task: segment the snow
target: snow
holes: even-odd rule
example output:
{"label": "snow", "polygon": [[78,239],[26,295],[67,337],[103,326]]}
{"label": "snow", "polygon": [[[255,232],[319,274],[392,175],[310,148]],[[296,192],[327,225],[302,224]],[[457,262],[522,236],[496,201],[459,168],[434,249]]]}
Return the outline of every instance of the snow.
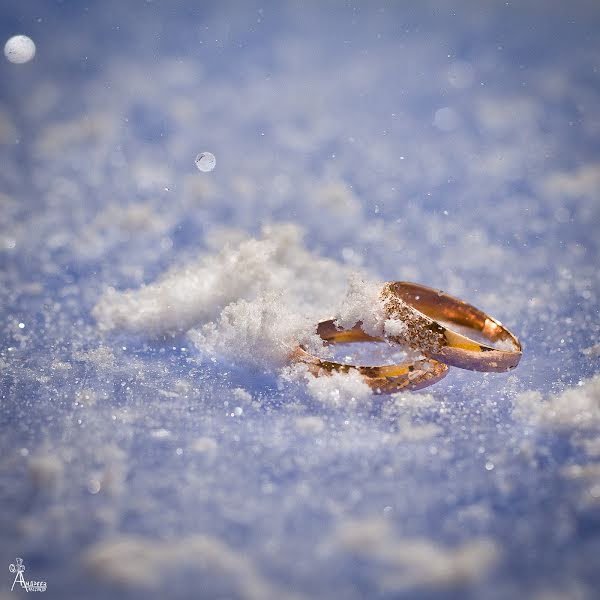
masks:
{"label": "snow", "polygon": [[216,157],[210,152],[202,152],[196,156],[195,163],[198,169],[203,172],[210,172],[215,168],[216,164]]}
{"label": "snow", "polygon": [[[189,536],[178,540],[157,542],[147,538],[132,536],[122,536],[114,539],[101,542],[89,549],[84,560],[92,575],[102,580],[136,589],[151,589],[159,583],[162,571],[167,570],[172,574],[171,593],[181,593],[185,588],[184,583],[187,578],[188,592],[197,593],[200,577],[204,580],[202,587],[205,593],[242,595],[247,599],[265,600],[281,598],[281,591],[271,585],[247,557],[216,539],[204,536]],[[194,573],[194,579],[189,580],[189,573]]]}
{"label": "snow", "polygon": [[482,539],[473,539],[461,546],[449,548],[435,544],[426,539],[404,538],[395,536],[389,522],[382,518],[345,523],[336,535],[339,544],[358,556],[365,556],[379,564],[378,580],[374,583],[381,591],[396,592],[413,589],[424,584],[433,588],[445,588],[462,587],[468,582],[484,577],[499,560],[501,551],[492,540]]}
{"label": "snow", "polygon": [[9,62],[16,64],[21,64],[29,62],[35,56],[36,50],[35,44],[31,38],[25,35],[15,35],[7,40],[4,47],[4,55]]}
{"label": "snow", "polygon": [[[328,314],[327,310],[344,294],[347,279],[353,271],[339,263],[310,251],[303,245],[303,229],[291,224],[279,224],[264,228],[261,237],[246,239],[237,245],[226,245],[220,252],[203,254],[183,267],[170,270],[156,281],[137,289],[120,292],[109,288],[91,312],[103,329],[123,329],[156,337],[167,334],[183,333],[195,326],[205,324],[221,316],[221,329],[233,328],[236,317],[255,310],[256,314],[250,320],[261,319],[263,307],[276,311],[291,301],[289,320],[280,325],[281,319],[273,319],[272,325],[295,329],[308,329]],[[261,328],[269,325],[266,321],[256,326],[262,329],[257,334],[267,333]],[[237,343],[238,351],[247,352]],[[281,339],[278,331],[273,341]],[[309,310],[308,318],[302,316]]]}
{"label": "snow", "polygon": [[600,429],[600,376],[595,376],[589,380],[580,382],[578,386],[570,388],[546,398],[538,391],[524,392],[516,396],[514,414],[521,418],[529,419],[540,425],[554,429],[559,429],[583,431]]}
{"label": "snow", "polygon": [[[453,4],[451,14],[433,2],[404,4],[184,3],[87,3],[85,7],[36,0],[0,6],[6,40],[19,22],[43,51],[24,68],[2,61],[0,109],[0,462],[1,552],[7,566],[23,556],[29,579],[47,581],[49,597],[240,598],[594,598],[598,587],[600,419],[598,415],[600,264],[597,139],[600,128],[598,88],[598,11],[589,3]],[[327,317],[349,326],[360,319],[371,333],[403,334],[403,322],[386,318],[378,300],[382,281],[410,280],[449,291],[497,318],[524,341],[523,359],[512,373],[484,375],[452,368],[444,380],[422,392],[375,395],[355,373],[316,378],[286,359],[298,342],[326,356],[314,325]],[[205,175],[191,163],[202,147],[219,157],[219,168]],[[9,573],[5,570],[0,596],[11,596]],[[338,351],[357,357],[354,344]]]}
{"label": "snow", "polygon": [[371,403],[372,397],[372,391],[356,370],[347,374],[339,373],[334,373],[328,376],[318,377],[314,377],[309,374],[305,375],[308,392],[313,398],[327,406],[337,408],[348,410],[361,409],[368,409]]}

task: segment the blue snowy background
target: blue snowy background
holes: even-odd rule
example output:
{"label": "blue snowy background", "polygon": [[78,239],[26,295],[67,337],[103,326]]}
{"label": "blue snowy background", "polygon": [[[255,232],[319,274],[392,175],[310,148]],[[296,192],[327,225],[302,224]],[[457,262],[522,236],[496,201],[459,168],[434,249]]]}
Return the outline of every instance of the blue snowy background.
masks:
{"label": "blue snowy background", "polygon": [[[38,46],[34,61],[23,65],[0,63],[0,574],[0,600],[16,597],[7,565],[23,557],[26,579],[45,580],[49,598],[531,598],[537,600],[597,598],[600,587],[600,387],[593,377],[599,370],[600,6],[591,2],[212,2],[3,0],[0,4],[0,40],[27,33]],[[135,289],[215,248],[214,233],[227,227],[257,237],[263,225],[285,222],[302,227],[309,250],[385,280],[409,279],[444,289],[492,313],[520,336],[526,350],[517,371],[489,376],[455,369],[436,387],[398,398],[376,397],[367,409],[347,410],[321,402],[302,385],[224,356],[208,359],[183,334],[172,338],[101,330],[91,312],[108,288]],[[207,149],[217,156],[216,170],[202,174],[193,165],[196,154]]]}

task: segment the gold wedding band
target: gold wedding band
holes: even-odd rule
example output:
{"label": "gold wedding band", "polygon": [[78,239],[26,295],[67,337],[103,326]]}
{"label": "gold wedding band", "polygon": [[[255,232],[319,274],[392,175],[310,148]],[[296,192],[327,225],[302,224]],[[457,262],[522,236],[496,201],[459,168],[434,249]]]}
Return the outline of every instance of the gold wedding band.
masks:
{"label": "gold wedding band", "polygon": [[[375,391],[379,393],[392,393],[403,389],[418,390],[433,384],[440,380],[447,374],[448,366],[431,358],[392,365],[364,366],[347,364],[320,358],[310,353],[302,346],[297,346],[291,354],[290,359],[307,365],[309,372],[316,376],[331,374],[335,372],[346,373],[352,371],[360,372],[364,381]],[[350,329],[338,329],[333,319],[320,321],[317,327],[317,333],[327,344],[363,342],[385,341],[385,338],[371,336],[364,332],[359,322]]]}
{"label": "gold wedding band", "polygon": [[[502,372],[514,369],[518,364],[522,355],[522,348],[518,339],[498,321],[471,305],[439,290],[418,284],[406,282],[389,282],[383,285],[381,296],[387,318],[402,320],[406,325],[405,330],[397,335],[386,335],[391,340],[421,351],[424,355],[449,365],[477,371]],[[446,327],[445,323],[459,326],[475,332],[493,345],[481,343]]]}
{"label": "gold wedding band", "polygon": [[[371,366],[353,365],[323,359],[310,353],[302,346],[297,346],[290,356],[291,360],[304,363],[313,375],[318,376],[339,372],[357,371],[372,389],[380,393],[390,393],[404,389],[420,389],[433,384],[442,379],[448,371],[448,365],[477,371],[504,372],[516,368],[522,355],[522,347],[517,337],[498,321],[475,307],[440,290],[409,282],[388,282],[383,285],[380,295],[386,320],[398,321],[391,332],[387,322],[382,335],[377,338],[365,332],[360,321],[349,329],[338,328],[334,319],[321,321],[317,327],[317,333],[326,344],[364,342],[387,341],[417,350],[424,355],[425,359],[400,364]],[[477,341],[455,329],[463,329],[471,336],[484,339],[488,343]]]}

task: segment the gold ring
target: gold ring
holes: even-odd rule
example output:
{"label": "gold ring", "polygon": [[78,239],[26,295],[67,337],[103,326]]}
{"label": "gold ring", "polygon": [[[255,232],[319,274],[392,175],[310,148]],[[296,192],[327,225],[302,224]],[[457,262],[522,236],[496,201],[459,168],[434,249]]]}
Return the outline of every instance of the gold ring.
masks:
{"label": "gold ring", "polygon": [[[408,282],[389,282],[383,285],[382,296],[386,318],[402,320],[406,325],[404,330],[397,334],[385,336],[391,340],[421,351],[424,355],[452,366],[479,371],[502,372],[514,369],[518,364],[522,355],[522,347],[518,339],[498,321],[471,305],[439,290]],[[476,341],[460,333],[447,328],[443,323],[449,323],[475,332],[495,346]]]}
{"label": "gold ring", "polygon": [[[306,351],[305,347],[297,346],[290,356],[291,360],[304,363],[308,366],[308,370],[315,376],[326,375],[335,372],[346,373],[353,370],[358,371],[369,386],[378,393],[392,393],[403,389],[418,390],[433,384],[442,379],[447,374],[448,366],[430,358],[393,365],[365,366],[345,364],[320,358]],[[317,333],[327,344],[344,343],[385,341],[385,338],[372,336],[364,332],[359,322],[350,329],[337,329],[334,319],[320,321],[317,327]]]}

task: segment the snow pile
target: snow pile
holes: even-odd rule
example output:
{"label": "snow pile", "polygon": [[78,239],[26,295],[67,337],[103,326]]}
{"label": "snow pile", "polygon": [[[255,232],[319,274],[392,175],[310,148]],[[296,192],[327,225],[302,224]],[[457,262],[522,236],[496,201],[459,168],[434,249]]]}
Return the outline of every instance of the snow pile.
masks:
{"label": "snow pile", "polygon": [[[243,238],[237,245],[228,243],[217,253],[207,252],[188,265],[169,271],[155,282],[137,289],[119,292],[111,288],[101,297],[92,312],[102,330],[123,330],[156,337],[186,332],[203,356],[220,356],[230,360],[263,368],[285,367],[290,353],[297,344],[303,344],[309,351],[323,355],[326,351],[316,331],[316,324],[322,319],[336,317],[340,326],[351,327],[361,320],[366,331],[379,336],[385,330],[398,331],[404,323],[386,319],[379,296],[382,284],[365,279],[365,275],[340,262],[323,257],[304,247],[302,229],[289,223],[265,227],[259,239]],[[292,368],[285,371],[286,379],[305,381],[312,397],[331,406],[364,404],[372,392],[357,373],[316,379],[305,370]],[[224,239],[232,239],[228,232],[222,232]],[[213,247],[217,240],[211,239]]]}
{"label": "snow pile", "polygon": [[205,591],[212,581],[228,582],[227,589],[212,589],[215,596],[237,597],[260,600],[282,597],[282,591],[271,584],[244,553],[230,547],[218,539],[207,536],[194,535],[171,541],[123,535],[97,543],[89,548],[83,558],[84,565],[95,578],[126,588],[150,590],[161,584],[167,589],[181,591],[177,586],[177,580],[189,583],[190,573],[197,580],[200,573]]}
{"label": "snow pile", "polygon": [[539,392],[526,392],[517,396],[513,412],[515,416],[528,420],[539,426],[552,430],[569,432],[572,443],[582,448],[588,458],[596,461],[582,464],[573,464],[560,470],[564,478],[577,482],[579,489],[579,504],[583,507],[597,507],[600,503],[600,463],[596,460],[600,455],[600,375],[596,375],[590,379],[581,382],[579,386],[568,389],[545,400]]}
{"label": "snow pile", "polygon": [[120,292],[110,288],[93,308],[93,315],[103,330],[125,330],[155,337],[186,332],[193,327],[219,320],[225,330],[232,323],[249,322],[260,316],[253,312],[252,305],[244,304],[224,310],[228,306],[241,301],[252,303],[258,312],[262,306],[265,312],[287,310],[280,321],[293,320],[289,324],[290,330],[306,328],[305,324],[292,317],[293,313],[315,319],[327,318],[344,296],[348,277],[355,271],[341,263],[321,256],[306,249],[303,243],[303,230],[299,227],[288,223],[263,228],[262,236],[257,239],[245,239],[236,246],[227,244],[217,254],[205,253],[190,264],[170,270],[155,282],[139,289]]}
{"label": "snow pile", "polygon": [[314,351],[319,351],[323,344],[314,331],[319,318],[315,310],[310,309],[302,313],[298,303],[283,291],[279,293],[267,293],[249,301],[244,299],[238,300],[224,307],[217,320],[190,332],[189,336],[201,352],[225,357],[242,363],[268,367],[284,364],[289,354],[298,343],[302,343]]}
{"label": "snow pile", "polygon": [[580,493],[579,498],[579,503],[584,506],[590,506],[596,509],[600,504],[600,463],[591,463],[587,464],[576,464],[566,467],[561,470],[561,475],[565,478],[574,482],[579,486]]}
{"label": "snow pile", "polygon": [[365,282],[354,276],[350,281],[346,294],[337,311],[336,318],[339,325],[345,328],[352,328],[358,321],[362,321],[362,328],[368,333],[375,336],[383,334],[385,319],[384,306],[380,299],[381,283]]}
{"label": "snow pile", "polygon": [[536,391],[525,392],[518,395],[515,401],[513,413],[516,417],[528,419],[539,425],[556,430],[566,430],[575,429],[600,431],[600,374],[582,382],[579,386],[567,389],[557,395],[544,399],[541,393]]}
{"label": "snow pile", "polygon": [[369,408],[371,404],[372,390],[364,381],[361,375],[356,371],[351,371],[347,373],[333,373],[327,376],[315,377],[300,368],[289,370],[299,379],[304,379],[309,393],[312,397],[324,405],[336,409],[357,410],[361,408]]}
{"label": "snow pile", "polygon": [[390,523],[383,517],[345,522],[335,535],[336,544],[343,549],[356,555],[361,558],[375,561],[380,565],[379,586],[388,592],[405,590],[419,586],[437,587],[441,588],[454,587],[459,588],[486,576],[499,560],[501,553],[497,543],[488,538],[472,539],[462,545],[453,548],[440,545],[428,539],[395,537]]}

